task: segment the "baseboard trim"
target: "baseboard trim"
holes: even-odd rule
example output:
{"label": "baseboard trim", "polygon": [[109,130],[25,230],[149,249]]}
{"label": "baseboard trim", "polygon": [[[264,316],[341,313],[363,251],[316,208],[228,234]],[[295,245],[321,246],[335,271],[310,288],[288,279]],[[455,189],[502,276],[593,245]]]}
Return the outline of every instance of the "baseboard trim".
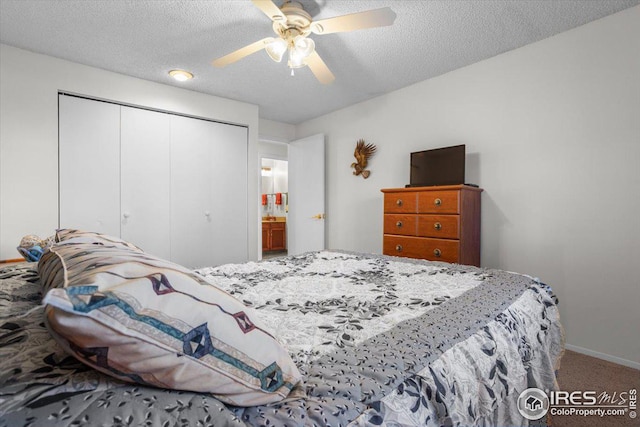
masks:
{"label": "baseboard trim", "polygon": [[14,259],[0,260],[0,264],[9,263],[15,263],[24,262],[26,261],[22,258],[18,258]]}
{"label": "baseboard trim", "polygon": [[640,363],[618,357],[603,353],[584,348],[577,346],[566,344],[565,348],[572,351],[590,356],[625,366],[630,367],[634,369],[640,370]]}

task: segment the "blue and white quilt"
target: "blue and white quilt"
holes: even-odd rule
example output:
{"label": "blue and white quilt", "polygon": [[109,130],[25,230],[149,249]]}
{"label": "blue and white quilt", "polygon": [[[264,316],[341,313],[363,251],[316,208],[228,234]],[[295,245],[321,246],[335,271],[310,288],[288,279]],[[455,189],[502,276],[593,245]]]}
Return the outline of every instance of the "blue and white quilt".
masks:
{"label": "blue and white quilt", "polygon": [[323,251],[265,261],[227,265],[197,270],[211,284],[222,288],[256,310],[273,335],[286,347],[305,379],[286,401],[268,406],[243,408],[227,407],[209,395],[135,386],[111,379],[66,356],[44,329],[36,264],[25,264],[0,270],[0,426],[79,426],[83,425],[216,426],[353,426],[528,425],[516,407],[518,395],[527,388],[558,389],[554,374],[564,347],[556,300],[549,287],[528,276],[476,267],[334,251]]}

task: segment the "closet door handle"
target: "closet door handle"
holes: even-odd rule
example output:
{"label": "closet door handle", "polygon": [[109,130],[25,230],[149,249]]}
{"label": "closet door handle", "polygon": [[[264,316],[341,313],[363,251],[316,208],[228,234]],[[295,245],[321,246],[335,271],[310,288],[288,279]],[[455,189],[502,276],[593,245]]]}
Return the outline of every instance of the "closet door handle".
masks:
{"label": "closet door handle", "polygon": [[128,219],[130,217],[130,213],[128,212],[124,212],[123,214],[123,218]]}

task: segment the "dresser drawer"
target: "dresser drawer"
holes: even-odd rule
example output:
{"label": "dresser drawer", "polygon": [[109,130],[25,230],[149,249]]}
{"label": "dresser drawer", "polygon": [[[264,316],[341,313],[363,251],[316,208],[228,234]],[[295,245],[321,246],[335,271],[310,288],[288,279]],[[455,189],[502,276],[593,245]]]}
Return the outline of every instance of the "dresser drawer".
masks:
{"label": "dresser drawer", "polygon": [[431,238],[423,238],[424,248],[423,246],[424,253],[423,257],[428,260],[435,261],[440,261],[452,263],[459,263],[459,241],[455,240],[447,240]]}
{"label": "dresser drawer", "polygon": [[406,236],[416,236],[417,227],[417,215],[388,214],[384,214],[384,234],[398,234]]}
{"label": "dresser drawer", "polygon": [[449,191],[427,191],[418,193],[418,199],[417,203],[418,213],[442,213],[455,214],[460,213],[460,192],[455,190],[451,190]]}
{"label": "dresser drawer", "polygon": [[425,259],[435,261],[440,261],[452,263],[457,263],[459,258],[459,242],[454,240],[449,240],[415,237],[388,235],[383,235],[383,253],[386,255]]}
{"label": "dresser drawer", "polygon": [[[459,220],[459,215],[417,215],[417,236],[451,239],[460,239]],[[387,232],[385,227],[385,234]]]}
{"label": "dresser drawer", "polygon": [[383,237],[383,254],[387,255],[404,257],[415,258],[423,258],[422,251],[423,253],[423,238],[389,235],[385,234]]}
{"label": "dresser drawer", "polygon": [[399,214],[384,214],[384,234],[408,235],[415,236],[416,234],[417,216],[414,214],[407,215]]}
{"label": "dresser drawer", "polygon": [[417,213],[417,194],[414,192],[399,192],[397,193],[386,193],[384,196],[384,213]]}

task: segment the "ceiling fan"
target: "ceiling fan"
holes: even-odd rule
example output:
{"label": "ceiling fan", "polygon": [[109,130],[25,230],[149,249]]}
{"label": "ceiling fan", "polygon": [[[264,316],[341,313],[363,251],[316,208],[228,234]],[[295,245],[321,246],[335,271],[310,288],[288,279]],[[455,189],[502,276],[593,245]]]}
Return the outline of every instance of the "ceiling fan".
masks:
{"label": "ceiling fan", "polygon": [[313,21],[309,13],[305,11],[300,3],[295,1],[286,1],[280,8],[270,0],[252,0],[253,4],[273,21],[273,29],[278,37],[268,37],[248,45],[213,61],[212,64],[217,67],[224,67],[260,50],[265,49],[268,55],[276,62],[281,62],[284,56],[288,51],[288,59],[287,63],[293,75],[295,69],[307,66],[321,83],[330,85],[336,78],[315,50],[315,42],[308,36],[312,33],[319,35],[392,25],[397,15],[388,7],[340,16],[321,20]]}

